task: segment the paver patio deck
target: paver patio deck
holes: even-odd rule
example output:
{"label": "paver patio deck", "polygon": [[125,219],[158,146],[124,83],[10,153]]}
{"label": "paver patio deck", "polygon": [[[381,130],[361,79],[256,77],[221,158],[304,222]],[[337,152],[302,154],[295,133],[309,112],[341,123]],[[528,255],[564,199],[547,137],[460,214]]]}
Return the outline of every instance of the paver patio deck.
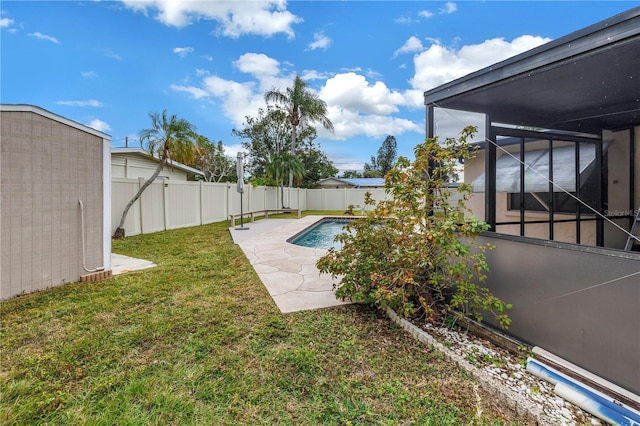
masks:
{"label": "paver patio deck", "polygon": [[300,219],[267,219],[245,224],[246,230],[240,230],[235,227],[229,229],[233,239],[243,251],[280,310],[284,313],[323,308],[349,303],[337,299],[333,292],[333,279],[327,274],[321,274],[314,264],[327,250],[303,247],[288,243],[287,239],[322,219],[325,216],[307,216]]}

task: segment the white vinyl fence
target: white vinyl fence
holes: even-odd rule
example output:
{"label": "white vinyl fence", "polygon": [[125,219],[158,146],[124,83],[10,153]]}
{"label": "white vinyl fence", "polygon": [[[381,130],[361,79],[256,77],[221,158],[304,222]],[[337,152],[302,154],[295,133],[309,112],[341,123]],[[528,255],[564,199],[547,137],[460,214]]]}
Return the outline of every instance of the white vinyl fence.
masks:
{"label": "white vinyl fence", "polygon": [[[138,201],[130,209],[124,225],[126,236],[206,224],[228,220],[230,215],[240,213],[240,195],[236,190],[236,183],[217,183],[159,180],[146,189]],[[345,210],[351,205],[356,206],[356,211],[364,207],[364,197],[366,192],[370,192],[375,200],[382,200],[388,197],[383,189],[351,188],[314,189],[284,188],[285,207],[304,210]],[[112,234],[118,225],[125,207],[145,181],[143,178],[136,179],[112,178]],[[244,212],[268,209],[276,209],[282,206],[279,188],[269,187],[246,185],[242,200],[242,207]]]}

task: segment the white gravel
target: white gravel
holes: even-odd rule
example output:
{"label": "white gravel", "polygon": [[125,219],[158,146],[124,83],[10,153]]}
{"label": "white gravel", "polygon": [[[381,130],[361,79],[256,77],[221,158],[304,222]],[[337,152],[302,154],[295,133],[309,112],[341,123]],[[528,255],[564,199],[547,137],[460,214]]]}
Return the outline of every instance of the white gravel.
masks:
{"label": "white gravel", "polygon": [[472,374],[489,393],[499,398],[519,416],[541,425],[601,425],[600,420],[556,395],[553,385],[533,375],[527,371],[521,359],[509,352],[471,334],[444,327],[437,327],[429,323],[423,324],[419,327],[408,321],[400,318],[391,310],[387,310],[389,317],[416,338],[433,346],[451,360]]}

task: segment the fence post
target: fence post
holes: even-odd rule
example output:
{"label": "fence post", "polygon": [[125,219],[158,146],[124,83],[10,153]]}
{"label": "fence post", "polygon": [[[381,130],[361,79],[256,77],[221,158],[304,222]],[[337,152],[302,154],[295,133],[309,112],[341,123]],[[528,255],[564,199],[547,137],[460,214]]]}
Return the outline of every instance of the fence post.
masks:
{"label": "fence post", "polygon": [[[139,211],[140,229],[140,233],[143,234],[145,233],[144,222],[143,215],[144,217],[143,201],[143,197],[144,193],[141,195],[137,201],[139,202]],[[139,176],[138,181],[138,190],[144,185],[145,179]]]}
{"label": "fence post", "polygon": [[198,208],[198,215],[199,213],[198,221],[199,225],[203,225],[203,215],[204,217],[203,210],[203,182],[201,179],[199,182]]}
{"label": "fence post", "polygon": [[164,226],[164,230],[168,230],[170,225],[169,208],[169,188],[168,190],[169,185],[168,181],[163,179],[162,182],[163,194]]}

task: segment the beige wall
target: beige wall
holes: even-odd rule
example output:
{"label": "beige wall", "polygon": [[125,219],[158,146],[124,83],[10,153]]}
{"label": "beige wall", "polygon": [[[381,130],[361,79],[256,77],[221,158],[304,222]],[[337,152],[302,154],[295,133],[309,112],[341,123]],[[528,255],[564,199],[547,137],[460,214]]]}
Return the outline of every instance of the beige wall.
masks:
{"label": "beige wall", "polygon": [[1,200],[1,225],[0,298],[6,298],[69,282],[78,281],[85,272],[82,267],[82,255],[79,200],[84,202],[86,228],[87,266],[104,266],[103,197],[104,192],[103,171],[104,138],[32,111],[1,110],[0,115],[1,174],[0,178]]}
{"label": "beige wall", "polygon": [[[640,208],[640,127],[636,127],[635,146],[635,194],[636,206],[629,207],[629,191],[630,179],[628,163],[630,154],[629,147],[629,131],[605,132],[602,138],[606,141],[611,141],[608,150],[608,192],[609,210],[627,211]],[[496,222],[511,221],[519,221],[520,216],[518,211],[508,210],[508,193],[496,193]],[[464,181],[469,184],[484,172],[485,150],[478,152],[476,158],[465,161]],[[613,248],[623,248],[627,238],[624,233],[611,224],[605,223],[605,246]],[[576,241],[575,223],[554,223],[554,240],[573,243]],[[590,221],[581,223],[581,244],[590,245],[595,245],[595,222]],[[484,193],[473,193],[468,204],[474,216],[484,219]],[[548,224],[527,224],[525,228],[525,235],[534,238],[548,239],[549,232]],[[519,225],[503,225],[497,227],[497,232],[513,235],[519,235]],[[541,212],[525,212],[525,220],[548,220],[548,215]],[[553,217],[558,220],[575,218],[575,215],[557,214]],[[624,228],[628,229],[628,219],[615,221]],[[518,151],[520,147],[506,147],[511,151]],[[498,150],[497,158],[505,153]],[[527,149],[536,148],[532,143]],[[583,217],[594,217],[594,215],[583,215]]]}
{"label": "beige wall", "polygon": [[[113,153],[111,156],[111,171],[112,177],[137,179],[138,178],[143,178],[147,179],[152,176],[158,166],[158,162],[152,160],[135,154],[129,154]],[[174,167],[167,165],[162,170],[159,177],[164,177],[170,180],[174,180],[187,181],[187,173]]]}

